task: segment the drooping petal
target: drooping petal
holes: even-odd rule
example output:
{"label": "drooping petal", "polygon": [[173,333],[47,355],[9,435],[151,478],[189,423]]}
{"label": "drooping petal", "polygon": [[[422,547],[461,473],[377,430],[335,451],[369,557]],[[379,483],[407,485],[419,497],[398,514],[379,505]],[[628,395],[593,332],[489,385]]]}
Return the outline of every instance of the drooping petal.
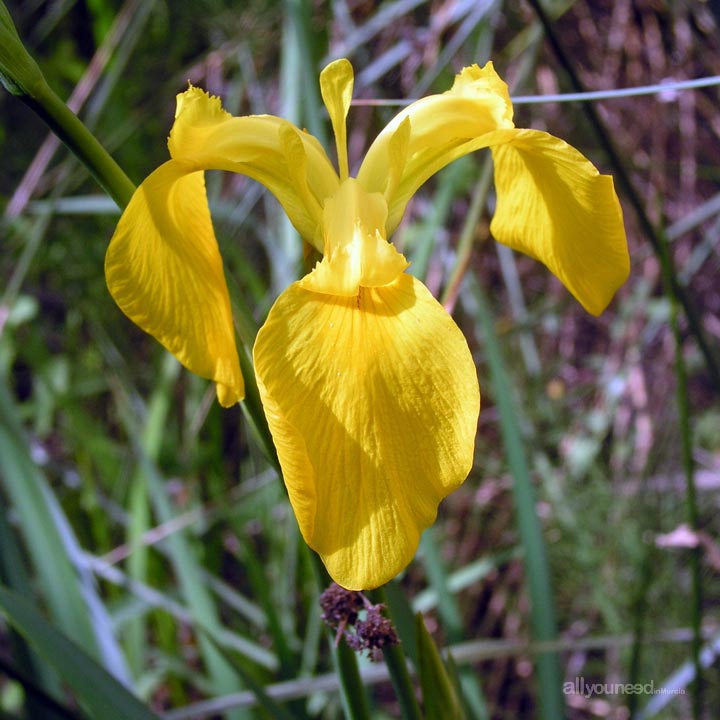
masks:
{"label": "drooping petal", "polygon": [[371,145],[358,173],[358,179],[367,191],[384,193],[389,209],[387,232],[388,237],[398,225],[409,199],[426,180],[455,159],[488,145],[482,141],[485,135],[494,131],[513,127],[512,117],[513,111],[506,85],[499,77],[490,61],[482,69],[476,65],[466,68],[456,76],[453,87],[445,93],[426,97],[414,102],[397,115],[383,130]]}
{"label": "drooping petal", "polygon": [[410,197],[429,177],[450,162],[470,152],[489,146],[493,149],[498,205],[491,229],[497,239],[542,261],[568,288],[590,313],[600,314],[629,273],[629,259],[620,206],[610,176],[601,176],[588,160],[566,143],[539,131],[514,129],[512,118],[512,107],[506,86],[489,63],[482,68],[475,66],[462,70],[449,92],[418,100],[394,118],[373,143],[357,177],[367,191],[384,193],[388,206],[387,234],[398,225]]}
{"label": "drooping petal", "polygon": [[318,233],[322,218],[322,204],[337,189],[339,179],[323,148],[312,135],[299,129],[286,120],[270,115],[235,117],[223,110],[219,98],[210,96],[199,88],[192,87],[177,97],[176,117],[168,143],[171,157],[187,162],[199,170],[225,170],[244,174],[260,182],[276,196],[293,224],[304,239],[322,249]]}
{"label": "drooping petal", "polygon": [[461,331],[421,282],[404,273],[390,286],[362,290],[357,297],[335,297],[306,290],[297,282],[279,296],[256,340],[254,359],[260,393],[279,456],[290,499],[306,542],[321,555],[330,574],[340,585],[350,589],[369,589],[390,580],[412,560],[422,531],[434,522],[439,502],[462,483],[471,468],[479,405],[479,390],[473,360]]}
{"label": "drooping petal", "polygon": [[203,175],[181,161],[169,161],[152,173],[137,189],[122,216],[106,254],[105,270],[108,287],[117,304],[130,319],[164,345],[182,364],[195,373],[216,382],[219,402],[228,407],[244,397],[244,387],[235,342],[231,309],[223,268],[208,209]]}
{"label": "drooping petal", "polygon": [[495,239],[543,262],[591,314],[600,315],[629,274],[629,258],[621,208],[610,176],[603,175],[577,150],[561,140],[541,131],[519,129],[495,133],[492,138],[497,205],[490,229]]}

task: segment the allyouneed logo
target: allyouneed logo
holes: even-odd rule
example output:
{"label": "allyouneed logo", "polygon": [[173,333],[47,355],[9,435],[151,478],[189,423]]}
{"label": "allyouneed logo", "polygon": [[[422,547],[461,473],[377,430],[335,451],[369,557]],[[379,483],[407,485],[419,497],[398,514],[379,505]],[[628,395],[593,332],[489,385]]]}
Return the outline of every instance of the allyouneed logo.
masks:
{"label": "allyouneed logo", "polygon": [[562,691],[566,694],[581,695],[587,698],[603,695],[632,694],[657,695],[658,694],[685,694],[684,688],[673,689],[665,688],[655,688],[654,681],[650,681],[646,683],[592,683],[586,682],[585,678],[581,676],[576,678],[571,682],[564,682]]}

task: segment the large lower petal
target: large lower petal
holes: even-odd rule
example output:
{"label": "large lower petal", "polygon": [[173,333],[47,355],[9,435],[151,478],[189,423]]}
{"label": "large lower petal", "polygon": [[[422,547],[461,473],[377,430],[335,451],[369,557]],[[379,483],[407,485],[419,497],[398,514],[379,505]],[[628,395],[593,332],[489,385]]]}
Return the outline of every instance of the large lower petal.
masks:
{"label": "large lower petal", "polygon": [[479,391],[474,364],[464,337],[448,314],[419,281],[404,273],[390,286],[362,290],[357,297],[336,297],[307,290],[295,283],[278,298],[256,340],[254,358],[260,393],[279,456],[289,496],[306,542],[321,555],[332,578],[349,589],[368,589],[387,582],[412,560],[422,531],[434,522],[439,502],[462,483],[471,468],[479,405]]}
{"label": "large lower petal", "polygon": [[562,140],[538,130],[519,130],[497,131],[490,138],[495,166],[495,184],[497,192],[497,205],[490,230],[497,240],[541,261],[551,270],[590,313],[597,315],[603,311],[629,274],[629,259],[621,208],[610,176],[603,175],[578,151]]}
{"label": "large lower petal", "polygon": [[160,342],[191,371],[216,382],[219,401],[226,407],[243,399],[244,388],[235,342],[231,309],[222,263],[210,218],[202,172],[189,172],[182,162],[170,161],[161,166],[144,181],[134,194],[120,221],[106,254],[105,269],[108,287],[117,304],[130,319]]}

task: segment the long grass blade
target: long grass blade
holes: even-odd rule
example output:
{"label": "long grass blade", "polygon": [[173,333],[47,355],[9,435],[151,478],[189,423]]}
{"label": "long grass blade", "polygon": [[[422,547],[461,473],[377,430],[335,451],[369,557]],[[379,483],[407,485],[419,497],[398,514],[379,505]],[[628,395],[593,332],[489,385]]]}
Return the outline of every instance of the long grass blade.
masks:
{"label": "long grass blade", "polygon": [[[41,661],[21,634],[12,629],[9,635],[10,655],[14,660],[13,670],[17,679],[24,685],[26,697],[26,715],[41,720],[52,720],[55,716],[52,711],[47,712],[49,704],[53,706],[60,694],[60,687],[56,677],[48,667]],[[0,583],[24,597],[32,597],[32,586],[24,565],[20,547],[4,513],[0,512]],[[5,666],[5,671],[13,677],[11,670]]]}
{"label": "long grass blade", "polygon": [[73,689],[79,700],[92,712],[92,717],[121,718],[132,718],[136,720],[158,720],[158,716],[152,712],[81,648],[48,623],[32,605],[29,601],[4,586],[0,586],[0,608],[6,617],[27,639],[57,672],[60,677]]}
{"label": "long grass blade", "polygon": [[416,623],[416,632],[418,640],[418,648],[419,662],[418,669],[422,690],[424,710],[426,720],[465,720],[463,709],[449,675],[434,641],[425,626],[422,616],[418,613]]}
{"label": "long grass blade", "polygon": [[[518,528],[524,553],[524,559],[531,605],[531,620],[533,639],[537,642],[553,641],[557,636],[555,609],[545,544],[536,511],[536,503],[521,428],[509,379],[484,291],[473,277],[468,277],[470,296],[474,301],[474,308],[482,330],[487,362],[489,367],[495,402],[499,411],[501,432],[507,461],[513,478],[513,491]],[[561,691],[562,678],[558,653],[554,652],[538,654],[536,664],[540,711],[540,716],[545,720],[554,720],[564,716],[564,701]]]}
{"label": "long grass blade", "polygon": [[[402,644],[391,644],[383,647],[383,656],[387,666],[400,708],[402,720],[421,720],[422,716],[416,695],[416,691],[410,675],[406,656]],[[375,599],[387,607],[388,603],[385,588],[380,588],[372,593]]]}
{"label": "long grass blade", "polygon": [[42,584],[44,597],[61,629],[74,639],[92,654],[100,654],[118,677],[128,681],[127,671],[113,633],[112,625],[96,592],[92,579],[75,563],[79,558],[79,547],[68,522],[42,474],[32,460],[22,429],[17,422],[17,413],[5,383],[0,381],[0,455],[3,459],[0,469],[0,478],[18,516],[18,525]]}
{"label": "long grass blade", "polygon": [[[167,545],[172,565],[189,608],[198,625],[213,633],[221,631],[217,608],[204,582],[192,548],[185,534],[181,531],[167,537]],[[160,522],[170,522],[174,516],[161,474],[147,452],[145,430],[130,410],[129,404],[120,396],[119,403],[127,434],[133,439],[139,470],[146,479],[150,500],[156,516]],[[199,639],[202,654],[213,682],[214,692],[220,694],[236,690],[241,680],[211,640],[201,633]],[[239,719],[245,717],[244,713],[235,710],[230,716]]]}

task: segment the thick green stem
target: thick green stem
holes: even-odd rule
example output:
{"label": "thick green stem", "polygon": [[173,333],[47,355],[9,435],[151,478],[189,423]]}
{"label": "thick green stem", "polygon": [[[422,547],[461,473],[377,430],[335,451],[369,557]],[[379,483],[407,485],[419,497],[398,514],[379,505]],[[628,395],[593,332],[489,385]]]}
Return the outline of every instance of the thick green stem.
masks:
{"label": "thick green stem", "polygon": [[95,137],[55,93],[43,79],[33,87],[31,92],[18,96],[45,121],[50,128],[87,168],[105,191],[113,198],[120,208],[125,208],[136,188],[131,181]]}
{"label": "thick green stem", "polygon": [[282,478],[282,473],[275,447],[264,412],[255,377],[249,347],[243,343],[239,350],[239,358],[245,384],[245,397],[242,403],[242,410],[254,431],[257,439],[268,461],[277,472],[279,477]]}
{"label": "thick green stem", "polygon": [[127,205],[135,189],[133,184],[95,137],[48,85],[38,65],[24,47],[5,4],[0,0],[0,81],[10,93],[18,97],[43,119],[60,140],[69,148],[88,169],[98,182],[122,209]]}

